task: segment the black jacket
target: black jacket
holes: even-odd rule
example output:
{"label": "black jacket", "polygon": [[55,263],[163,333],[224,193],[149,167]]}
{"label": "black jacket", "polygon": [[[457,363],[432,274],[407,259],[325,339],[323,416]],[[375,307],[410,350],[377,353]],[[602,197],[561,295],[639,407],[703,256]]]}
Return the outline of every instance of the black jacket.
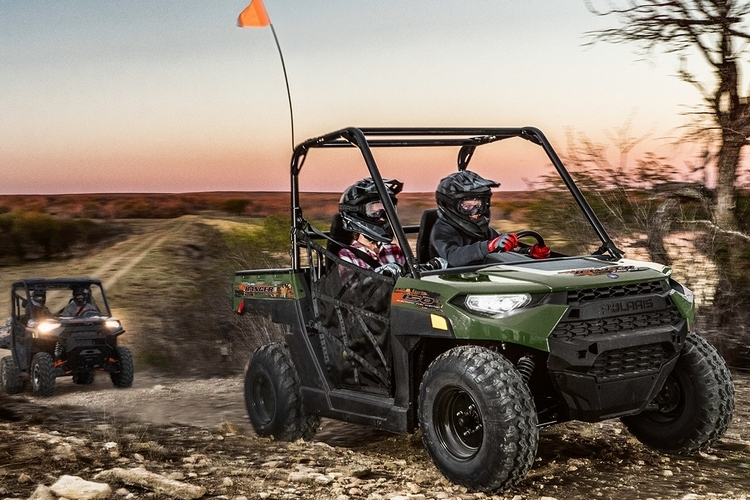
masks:
{"label": "black jacket", "polygon": [[466,235],[452,226],[439,214],[438,218],[433,227],[430,236],[431,256],[439,256],[447,260],[449,267],[457,267],[478,264],[482,264],[488,253],[488,241],[500,235],[493,229],[489,227],[490,237],[484,240],[477,240]]}

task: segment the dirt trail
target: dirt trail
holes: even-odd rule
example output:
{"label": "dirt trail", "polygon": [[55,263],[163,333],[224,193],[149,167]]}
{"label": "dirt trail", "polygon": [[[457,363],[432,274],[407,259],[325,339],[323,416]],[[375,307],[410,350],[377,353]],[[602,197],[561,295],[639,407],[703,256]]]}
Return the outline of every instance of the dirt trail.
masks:
{"label": "dirt trail", "polygon": [[[25,278],[90,277],[101,279],[105,289],[110,296],[117,291],[118,282],[149,255],[171,238],[176,237],[195,217],[187,216],[171,220],[140,221],[131,225],[135,230],[132,235],[92,256],[73,258],[60,262],[32,263],[5,269],[0,278],[0,290],[8,290],[14,281]],[[10,306],[8,301],[0,301],[0,319],[10,316]],[[0,358],[10,354],[9,350],[0,349]]]}
{"label": "dirt trail", "polygon": [[[636,441],[617,420],[593,424],[574,422],[554,426],[541,430],[538,457],[529,475],[502,499],[554,497],[558,500],[601,498],[708,499],[727,498],[748,500],[750,493],[750,377],[736,373],[737,406],[730,430],[713,448],[695,457],[668,456],[651,451]],[[175,449],[217,450],[211,459],[221,472],[217,482],[231,476],[237,485],[257,476],[257,483],[242,490],[247,498],[259,498],[247,492],[276,485],[270,498],[311,498],[307,496],[287,496],[289,471],[274,476],[258,464],[266,463],[288,445],[271,441],[248,439],[242,446],[258,448],[258,463],[235,474],[236,463],[225,471],[217,464],[245,459],[246,451],[227,448],[232,439],[205,441],[206,436],[219,435],[222,424],[228,422],[248,436],[254,435],[244,407],[243,376],[239,374],[223,378],[167,377],[156,372],[138,370],[131,389],[114,389],[108,375],[99,372],[91,386],[74,385],[70,378],[59,378],[53,398],[34,398],[27,389],[20,398],[55,410],[52,414],[64,416],[47,424],[52,431],[64,427],[66,411],[81,407],[117,430],[128,427],[145,442],[161,442],[170,435],[189,434]],[[165,221],[137,221],[132,236],[88,258],[7,268],[0,278],[0,290],[7,290],[13,280],[23,277],[91,276],[103,279],[109,295],[118,295],[115,305],[123,304],[128,335],[137,335],[141,312],[126,310],[133,297],[158,296],[161,301],[172,297],[179,284],[173,275],[157,267],[168,258],[163,250],[179,249],[193,242],[186,229],[194,219],[183,218]],[[289,472],[303,464],[321,467],[334,457],[343,464],[358,460],[381,460],[404,472],[404,480],[379,498],[423,492],[425,498],[435,498],[433,487],[443,481],[425,453],[420,441],[352,424],[325,419],[314,441],[338,447],[330,452],[323,446],[290,445]],[[366,491],[362,485],[379,486],[377,474],[345,490],[350,498],[367,498],[367,494],[350,494],[355,490]],[[181,456],[170,462],[148,464],[153,468],[183,463]],[[444,487],[453,493],[447,498],[480,498]],[[410,490],[419,478],[426,478],[428,483]],[[35,477],[44,478],[47,471],[40,467]],[[294,446],[311,458],[304,462]],[[86,423],[95,437],[98,428]],[[26,432],[29,426],[23,423],[18,432]],[[0,313],[8,306],[0,301]],[[319,493],[317,498],[336,498]],[[183,431],[181,425],[198,431]],[[145,339],[152,332],[143,329]],[[135,419],[135,428],[126,423]],[[79,466],[90,468],[89,461]]]}
{"label": "dirt trail", "polygon": [[[8,290],[12,282],[26,278],[84,277],[93,277],[101,280],[109,293],[114,288],[120,278],[171,237],[175,235],[187,225],[188,222],[186,217],[172,220],[140,221],[131,225],[135,232],[123,240],[91,256],[75,257],[61,261],[37,263],[37,262],[4,268],[0,281],[0,290]],[[10,313],[8,301],[0,301],[0,317],[7,317]]]}
{"label": "dirt trail", "polygon": [[91,276],[101,279],[106,290],[112,290],[120,278],[126,274],[152,252],[178,233],[186,226],[187,222],[184,218],[165,221],[151,227],[148,232],[136,234],[98,255],[107,259],[91,272]]}
{"label": "dirt trail", "polygon": [[[150,253],[162,244],[169,236],[169,234],[163,234],[164,231],[158,231],[157,233],[149,235],[143,239],[135,238],[135,246],[124,252],[112,257],[93,271],[92,275],[97,277],[110,276],[103,281],[105,288],[110,289],[116,284],[117,280],[131,269]],[[130,240],[126,242],[131,244],[134,242]]]}
{"label": "dirt trail", "polygon": [[[74,384],[70,378],[58,378],[54,396],[50,398],[35,398],[29,395],[31,401],[44,406],[80,406],[88,408],[101,418],[125,421],[133,420],[160,425],[167,424],[190,425],[216,430],[227,421],[247,435],[254,435],[244,404],[244,375],[207,379],[195,379],[166,377],[155,372],[147,371],[136,373],[133,387],[128,389],[115,388],[106,374],[98,372],[93,385],[83,386]],[[393,436],[393,434],[354,424],[344,423],[326,419],[315,439],[333,446],[344,446],[352,448]]]}
{"label": "dirt trail", "polygon": [[[244,375],[240,374],[226,377],[204,378],[185,378],[169,377],[153,371],[136,372],[133,388],[119,389],[113,386],[108,375],[102,372],[97,373],[93,384],[87,386],[75,385],[69,377],[58,379],[54,396],[50,398],[36,398],[25,392],[31,401],[44,406],[85,406],[100,415],[126,419],[135,419],[154,424],[173,424],[190,425],[212,429],[218,428],[223,422],[228,421],[250,434],[254,434],[244,406]],[[750,376],[736,372],[733,376],[736,393],[736,404],[733,423],[717,447],[728,449],[747,449],[750,453]],[[347,446],[356,446],[375,436],[393,436],[393,434],[375,430],[365,426],[324,420],[323,431],[334,428],[343,433],[335,443]],[[616,430],[619,435],[625,431],[617,419],[596,424],[574,422],[546,428],[545,432],[551,435],[558,434],[560,428],[575,429],[585,436]],[[331,444],[332,437],[327,431],[316,436],[316,440],[322,440]]]}
{"label": "dirt trail", "polygon": [[[616,420],[593,424],[574,422],[552,426],[541,431],[537,458],[531,471],[519,485],[499,498],[558,499],[622,498],[700,500],[730,499],[747,500],[750,486],[747,470],[750,466],[750,376],[735,373],[737,406],[732,424],[724,438],[705,452],[688,457],[661,454],[644,447]],[[77,386],[68,380],[61,380],[53,398],[43,399],[28,396],[33,403],[60,409],[59,414],[76,406],[84,406],[99,420],[126,427],[133,418],[139,423],[134,429],[144,440],[155,439],[151,434],[165,428],[175,432],[183,426],[202,428],[204,432],[221,433],[221,429],[232,428],[249,437],[254,435],[245,413],[242,375],[211,379],[172,379],[148,372],[136,373],[135,387],[128,389],[114,389],[106,375],[98,374],[93,386]],[[335,446],[337,459],[346,464],[348,457],[366,460],[380,460],[390,464],[408,464],[414,481],[419,477],[432,477],[434,481],[442,481],[417,437],[399,436],[357,425],[325,419],[313,442]],[[259,462],[271,460],[285,444],[260,440],[247,444],[261,447]],[[330,448],[301,445],[310,464],[331,462],[324,452]],[[218,446],[218,455],[211,456],[214,464],[219,463],[219,457],[232,458],[231,452]],[[181,445],[202,449],[201,438]],[[479,498],[483,495],[454,494],[450,498]],[[300,464],[292,458],[289,471]],[[278,476],[286,479],[288,471]],[[352,499],[366,496],[351,495]],[[336,498],[323,495],[318,498]]]}

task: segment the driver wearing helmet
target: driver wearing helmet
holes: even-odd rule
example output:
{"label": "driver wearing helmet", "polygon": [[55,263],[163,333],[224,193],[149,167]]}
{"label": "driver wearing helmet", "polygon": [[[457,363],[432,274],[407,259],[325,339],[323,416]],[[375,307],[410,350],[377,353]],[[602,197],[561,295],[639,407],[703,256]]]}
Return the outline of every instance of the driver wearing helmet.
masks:
{"label": "driver wearing helmet", "polygon": [[[353,240],[348,247],[341,248],[338,253],[338,258],[367,269],[373,269],[377,272],[394,276],[400,275],[405,261],[405,257],[401,248],[393,242],[394,233],[386,218],[385,210],[372,178],[366,178],[347,188],[341,197],[339,207],[343,228],[353,234]],[[393,179],[384,180],[387,192],[395,206],[397,202],[396,197],[403,187],[402,183]]]}
{"label": "driver wearing helmet", "polygon": [[73,296],[68,305],[63,310],[60,315],[68,317],[78,317],[85,316],[87,312],[91,311],[95,313],[99,312],[95,306],[89,302],[90,290],[84,286],[77,286],[73,288]]}
{"label": "driver wearing helmet", "polygon": [[[482,263],[488,254],[494,252],[510,252],[518,246],[518,236],[514,233],[499,233],[489,226],[490,210],[491,188],[498,187],[499,183],[484,178],[472,171],[463,170],[454,173],[441,180],[436,191],[436,199],[438,207],[438,218],[434,225],[430,237],[431,250],[434,254],[447,260],[449,267],[456,267]],[[549,247],[536,244],[530,247],[525,247],[518,251],[527,254],[533,258],[548,258],[550,253]]]}

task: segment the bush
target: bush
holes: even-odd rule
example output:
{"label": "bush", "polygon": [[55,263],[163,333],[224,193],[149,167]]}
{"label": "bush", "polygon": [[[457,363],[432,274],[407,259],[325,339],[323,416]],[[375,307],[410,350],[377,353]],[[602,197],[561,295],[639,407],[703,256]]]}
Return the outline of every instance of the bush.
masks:
{"label": "bush", "polygon": [[227,231],[224,235],[224,240],[227,246],[227,256],[228,267],[233,269],[272,268],[289,264],[290,233],[291,221],[288,216],[274,215],[264,219],[261,225],[248,225],[247,229]]}
{"label": "bush", "polygon": [[88,219],[59,219],[38,211],[29,211],[23,212],[18,211],[9,213],[0,214],[0,260],[7,262],[12,260],[37,259],[43,259],[48,260],[58,256],[68,254],[76,245],[85,246],[94,244],[110,238],[122,232],[113,225],[97,223]]}
{"label": "bush", "polygon": [[234,198],[223,201],[221,205],[223,210],[236,215],[241,215],[245,211],[246,207],[250,204],[250,200],[241,198]]}

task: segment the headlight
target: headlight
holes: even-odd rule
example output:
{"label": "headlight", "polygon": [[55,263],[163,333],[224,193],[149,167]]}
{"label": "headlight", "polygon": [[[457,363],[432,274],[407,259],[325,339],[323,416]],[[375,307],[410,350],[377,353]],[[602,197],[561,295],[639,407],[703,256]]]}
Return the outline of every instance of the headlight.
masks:
{"label": "headlight", "polygon": [[105,327],[111,330],[115,330],[121,328],[121,323],[117,320],[110,319],[105,321]]}
{"label": "headlight", "polygon": [[470,295],[466,297],[465,305],[469,310],[489,315],[498,318],[506,317],[513,311],[527,305],[531,300],[530,294],[508,294],[506,295]]}
{"label": "headlight", "polygon": [[61,323],[54,321],[42,321],[36,325],[37,330],[42,334],[46,334],[60,327]]}
{"label": "headlight", "polygon": [[670,279],[670,285],[672,289],[670,293],[678,292],[685,296],[688,301],[692,303],[694,302],[694,295],[692,291],[686,286],[681,283],[677,282],[676,280]]}

